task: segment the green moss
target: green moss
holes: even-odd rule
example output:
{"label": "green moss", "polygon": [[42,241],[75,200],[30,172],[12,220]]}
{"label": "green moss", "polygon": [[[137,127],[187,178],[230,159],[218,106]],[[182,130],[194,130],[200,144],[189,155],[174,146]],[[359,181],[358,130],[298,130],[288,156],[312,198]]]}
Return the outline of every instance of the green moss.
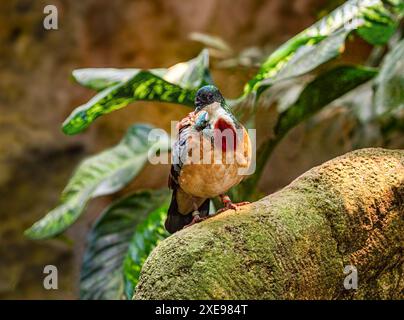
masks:
{"label": "green moss", "polygon": [[[144,265],[134,299],[318,299],[384,297],[395,294],[404,288],[402,283],[398,288],[398,277],[393,275],[402,264],[391,265],[392,257],[399,255],[402,261],[402,226],[397,211],[397,197],[402,197],[403,190],[392,193],[404,180],[404,152],[371,149],[350,153],[311,170],[282,190],[236,212],[228,211],[199,224],[175,234],[164,241],[155,249]],[[360,289],[354,293],[343,289],[344,274],[343,269],[346,264],[355,264],[360,275]],[[380,222],[383,227],[373,229],[368,227],[368,219]],[[385,275],[381,272],[387,267],[391,270]]]}

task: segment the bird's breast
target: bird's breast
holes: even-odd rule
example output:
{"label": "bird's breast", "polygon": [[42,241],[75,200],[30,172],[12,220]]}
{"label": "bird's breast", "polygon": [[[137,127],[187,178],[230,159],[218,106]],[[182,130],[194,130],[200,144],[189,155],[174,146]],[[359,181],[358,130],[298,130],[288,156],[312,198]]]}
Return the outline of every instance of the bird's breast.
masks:
{"label": "bird's breast", "polygon": [[216,122],[214,128],[214,141],[216,148],[221,149],[223,153],[229,151],[234,152],[237,148],[237,144],[238,140],[237,138],[237,134],[232,124],[220,117]]}
{"label": "bird's breast", "polygon": [[226,192],[232,187],[240,182],[244,177],[241,169],[245,169],[249,167],[251,162],[251,143],[247,133],[243,128],[242,139],[237,140],[234,150],[219,148],[216,147],[214,142],[200,134],[196,133],[189,136],[187,143],[188,147],[187,158],[181,170],[178,181],[181,188],[187,193],[196,197],[207,198],[215,197]]}

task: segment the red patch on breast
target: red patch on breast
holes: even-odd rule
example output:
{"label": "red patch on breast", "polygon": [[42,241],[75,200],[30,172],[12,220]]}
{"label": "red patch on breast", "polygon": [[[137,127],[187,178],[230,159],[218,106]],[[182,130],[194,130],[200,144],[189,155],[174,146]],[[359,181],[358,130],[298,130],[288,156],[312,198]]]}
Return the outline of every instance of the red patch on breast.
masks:
{"label": "red patch on breast", "polygon": [[233,126],[225,120],[221,118],[215,123],[215,125],[214,140],[217,147],[220,147],[220,141],[221,143],[221,147],[223,152],[226,152],[226,150],[230,150],[235,151],[236,149],[236,133]]}

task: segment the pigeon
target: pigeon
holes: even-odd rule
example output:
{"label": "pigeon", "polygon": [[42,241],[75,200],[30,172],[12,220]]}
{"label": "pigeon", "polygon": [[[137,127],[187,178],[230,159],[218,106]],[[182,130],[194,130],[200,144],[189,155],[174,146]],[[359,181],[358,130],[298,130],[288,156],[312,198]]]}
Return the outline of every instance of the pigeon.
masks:
{"label": "pigeon", "polygon": [[241,182],[245,177],[251,162],[251,143],[249,135],[241,123],[235,118],[218,88],[212,85],[207,85],[202,87],[197,91],[195,99],[195,110],[180,121],[177,127],[178,134],[172,149],[172,163],[168,181],[169,188],[173,191],[165,225],[168,232],[172,233],[204,220],[209,216],[210,200],[219,196],[224,206],[217,213],[230,209],[236,210],[249,202],[233,203],[227,193],[229,189]]}

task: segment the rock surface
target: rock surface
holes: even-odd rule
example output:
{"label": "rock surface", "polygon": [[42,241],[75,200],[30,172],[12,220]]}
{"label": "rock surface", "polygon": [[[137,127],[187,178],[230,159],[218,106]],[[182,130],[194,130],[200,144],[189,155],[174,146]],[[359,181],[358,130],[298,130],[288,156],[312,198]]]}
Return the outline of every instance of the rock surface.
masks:
{"label": "rock surface", "polygon": [[[310,170],[278,192],[242,208],[239,212],[229,211],[177,233],[160,243],[149,257],[144,265],[134,299],[365,299],[403,299],[404,197],[404,151],[377,149],[362,149],[334,159]],[[343,271],[346,265],[356,266],[358,274],[358,290],[345,290],[343,284],[346,275]]]}

